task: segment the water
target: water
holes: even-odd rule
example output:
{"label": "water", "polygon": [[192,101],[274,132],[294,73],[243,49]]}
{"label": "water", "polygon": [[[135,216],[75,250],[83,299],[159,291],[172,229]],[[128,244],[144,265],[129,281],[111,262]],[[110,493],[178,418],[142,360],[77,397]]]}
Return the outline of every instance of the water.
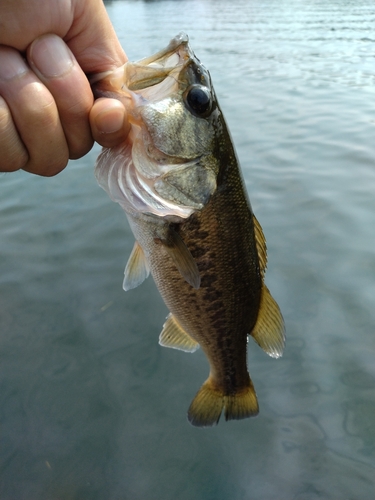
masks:
{"label": "water", "polygon": [[321,499],[370,500],[374,498],[375,413],[374,374],[375,287],[374,42],[374,5],[369,0],[343,1],[182,1],[116,1],[106,5],[129,57],[136,60],[162,48],[181,29],[189,33],[194,50],[210,71],[239,155],[253,207],[267,237],[269,262],[266,279],[285,316],[288,343],[283,359],[271,360],[253,342],[249,346],[249,365],[260,402],[260,417],[238,422],[221,422],[216,428],[203,430],[189,426],[185,413],[194,394],[207,375],[207,363],[201,351],[191,355],[160,347],[156,341],[167,312],[151,279],[127,294],[121,290],[122,270],[134,242],[123,213],[96,184],[92,171],[99,147],[54,178],[45,180],[21,172],[0,176],[0,500],[154,500],[262,500]]}

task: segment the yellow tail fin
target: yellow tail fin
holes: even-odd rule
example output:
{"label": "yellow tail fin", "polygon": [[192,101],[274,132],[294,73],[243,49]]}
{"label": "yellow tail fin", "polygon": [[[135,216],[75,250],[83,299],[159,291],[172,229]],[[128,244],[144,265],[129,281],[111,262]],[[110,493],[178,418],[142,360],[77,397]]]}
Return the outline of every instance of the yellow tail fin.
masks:
{"label": "yellow tail fin", "polygon": [[219,421],[221,414],[224,408],[225,420],[242,419],[257,415],[259,411],[258,402],[254,388],[250,378],[248,387],[243,388],[234,394],[230,395],[225,395],[222,390],[217,389],[209,378],[202,386],[193,400],[188,411],[188,420],[192,425],[200,427],[206,427],[216,425]]}

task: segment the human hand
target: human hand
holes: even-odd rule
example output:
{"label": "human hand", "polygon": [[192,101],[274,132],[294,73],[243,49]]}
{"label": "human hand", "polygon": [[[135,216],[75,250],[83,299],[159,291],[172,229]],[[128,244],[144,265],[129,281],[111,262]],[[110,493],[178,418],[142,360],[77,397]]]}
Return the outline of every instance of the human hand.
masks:
{"label": "human hand", "polygon": [[106,147],[114,146],[123,140],[130,128],[123,104],[114,99],[102,98],[94,102],[87,75],[114,69],[126,63],[126,56],[120,45],[101,0],[0,0],[0,39],[0,172],[22,169],[39,175],[52,176],[64,169],[69,158],[75,159],[84,156],[91,148],[94,140]]}

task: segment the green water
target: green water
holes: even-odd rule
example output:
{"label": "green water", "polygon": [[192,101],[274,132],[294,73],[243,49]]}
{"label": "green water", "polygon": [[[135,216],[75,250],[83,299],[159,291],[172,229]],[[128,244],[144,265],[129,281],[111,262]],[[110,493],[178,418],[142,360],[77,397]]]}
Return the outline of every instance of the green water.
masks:
{"label": "green water", "polygon": [[0,175],[0,500],[177,500],[370,500],[374,499],[375,411],[374,341],[375,325],[375,193],[374,4],[369,1],[186,1],[113,1],[106,5],[129,58],[138,59],[161,49],[181,30],[186,31],[199,58],[209,69],[235,143],[254,210],[267,237],[269,261],[266,281],[284,314],[287,331],[286,355],[277,361],[268,357],[253,343],[249,344],[249,367],[259,397],[260,411],[258,418],[220,424],[212,429],[195,429],[187,423],[186,410],[209,370],[202,352],[189,354],[160,347],[157,339],[167,312],[151,279],[126,294],[122,289],[123,269],[134,242],[123,213],[97,185],[92,172],[99,147],[54,178],[45,180],[22,172]]}

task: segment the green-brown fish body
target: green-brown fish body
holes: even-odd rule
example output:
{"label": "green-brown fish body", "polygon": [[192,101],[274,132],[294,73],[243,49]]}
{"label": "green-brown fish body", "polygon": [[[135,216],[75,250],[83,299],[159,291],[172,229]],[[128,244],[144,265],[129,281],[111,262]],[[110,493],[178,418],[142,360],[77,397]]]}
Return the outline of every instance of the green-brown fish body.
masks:
{"label": "green-brown fish body", "polygon": [[[258,414],[258,402],[247,368],[247,343],[249,333],[267,353],[274,357],[281,356],[284,344],[284,325],[279,308],[263,282],[266,263],[266,248],[263,233],[252,212],[240,172],[237,158],[223,116],[216,99],[209,75],[190,49],[186,35],[181,34],[163,51],[138,63],[126,63],[118,97],[131,100],[133,129],[129,139],[122,147],[103,151],[98,160],[96,172],[99,183],[126,211],[136,242],[125,271],[124,289],[133,288],[142,282],[150,271],[170,313],[160,335],[159,344],[191,352],[201,346],[210,363],[210,375],[197,394],[188,411],[188,418],[193,425],[208,426],[217,423],[224,409],[226,419],[241,419]],[[115,95],[119,79],[110,76],[94,85],[97,95]]]}

